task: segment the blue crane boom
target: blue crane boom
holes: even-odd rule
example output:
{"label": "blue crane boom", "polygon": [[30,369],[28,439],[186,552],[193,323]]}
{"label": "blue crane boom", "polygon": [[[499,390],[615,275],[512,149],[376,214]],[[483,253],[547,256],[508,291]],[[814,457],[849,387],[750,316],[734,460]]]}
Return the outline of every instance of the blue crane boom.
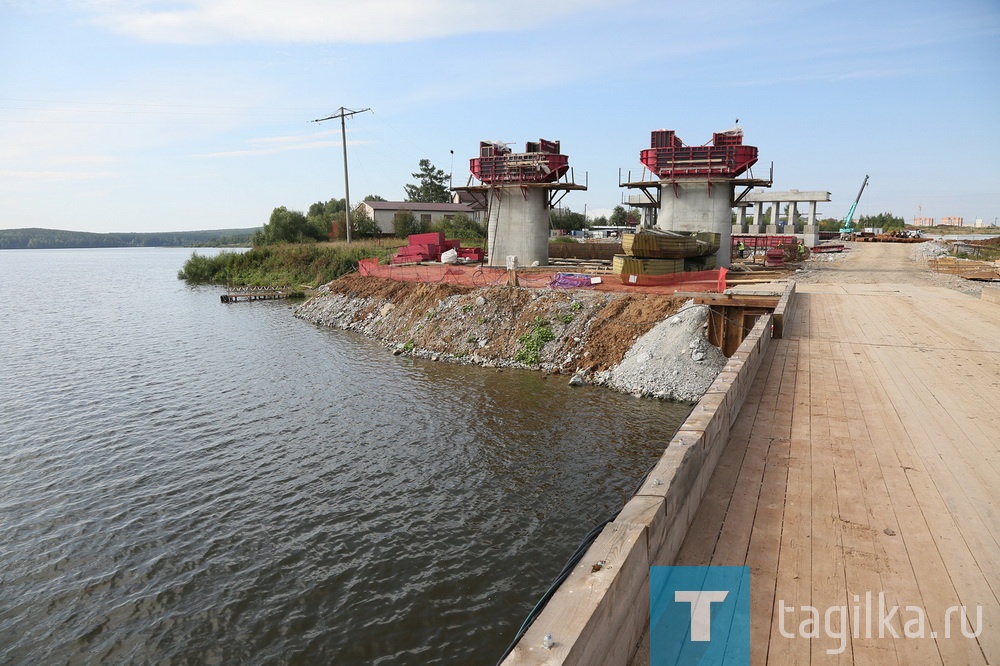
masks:
{"label": "blue crane boom", "polygon": [[864,190],[867,185],[869,179],[869,175],[866,175],[856,198],[852,204],[843,221],[842,228],[840,229],[841,234],[850,234],[854,232],[853,223],[853,219],[855,211]]}

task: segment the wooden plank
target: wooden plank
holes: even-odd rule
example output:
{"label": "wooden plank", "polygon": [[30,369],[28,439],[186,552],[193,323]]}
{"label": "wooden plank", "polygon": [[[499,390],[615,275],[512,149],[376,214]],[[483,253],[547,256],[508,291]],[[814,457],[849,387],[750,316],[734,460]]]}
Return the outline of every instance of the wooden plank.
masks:
{"label": "wooden plank", "polygon": [[[1000,627],[990,625],[1000,609],[994,587],[998,584],[995,574],[1000,568],[1000,557],[993,534],[997,526],[987,524],[975,507],[993,493],[976,480],[972,462],[965,457],[972,454],[968,447],[949,448],[946,460],[934,443],[942,443],[933,407],[922,401],[906,380],[905,372],[894,366],[894,373],[898,377],[889,388],[893,404],[913,449],[911,456],[912,468],[907,474],[910,485],[915,488],[921,509],[936,547],[945,563],[950,589],[928,598],[929,624],[943,637],[938,639],[939,650],[946,661],[960,660],[964,663],[978,663],[983,657],[967,641],[959,638],[944,639],[941,623],[947,608],[960,604],[972,607],[979,605],[994,610],[985,617],[984,641],[990,641],[990,633],[996,636]],[[891,354],[883,353],[877,361],[883,364],[890,363]],[[954,442],[954,432],[949,432],[947,441]],[[990,644],[990,651],[995,654],[998,646]],[[962,469],[957,477],[955,469]]]}
{"label": "wooden plank", "polygon": [[[845,357],[857,400],[855,408],[862,418],[868,431],[870,446],[856,447],[856,455],[865,461],[872,473],[862,479],[870,515],[869,523],[876,531],[876,556],[882,564],[880,589],[889,607],[923,603],[901,525],[911,529],[926,528],[903,469],[893,453],[894,445],[898,440],[889,432],[885,421],[887,412],[891,407],[876,381],[870,379],[871,370],[860,345],[852,345]],[[897,656],[901,664],[930,663],[940,660],[935,645],[926,641],[905,640],[896,643]],[[898,635],[902,635],[902,620],[897,616],[890,625]]]}
{"label": "wooden plank", "polygon": [[675,561],[676,565],[707,565],[711,562],[733,494],[731,489],[735,486],[742,466],[755,416],[761,409],[763,398],[771,390],[766,384],[767,370],[776,357],[773,346],[764,357],[744,405],[730,435],[694,520]]}
{"label": "wooden plank", "polygon": [[776,307],[781,299],[781,294],[749,294],[737,292],[733,293],[713,294],[709,293],[696,295],[694,299],[697,304],[726,306],[733,307],[762,307],[772,309]]}
{"label": "wooden plank", "polygon": [[[948,476],[934,478],[934,467],[942,463],[940,454],[925,450],[931,441],[955,441],[954,433],[941,431],[934,420],[943,415],[933,395],[947,390],[916,391],[911,384],[911,364],[916,361],[917,350],[896,346],[891,348],[869,347],[864,349],[869,361],[867,373],[881,382],[892,412],[888,425],[891,433],[887,441],[895,443],[893,450],[904,473],[905,488],[898,484],[897,491],[911,489],[926,531],[919,530],[909,540],[918,545],[907,544],[907,551],[919,582],[931,630],[942,634],[935,643],[945,662],[981,663],[982,655],[975,643],[962,639],[944,640],[941,624],[945,609],[977,594],[977,585],[968,583],[977,579],[987,585],[963,541],[979,533],[954,522],[949,512],[947,497],[955,494],[940,483]],[[866,327],[878,337],[887,338],[897,327],[885,317],[874,317],[870,307],[867,313],[857,312],[860,318],[869,318]],[[953,451],[948,464],[962,463],[963,454]],[[940,554],[937,560],[925,561],[933,551]],[[906,362],[896,363],[896,357],[907,357]],[[939,567],[935,573],[930,573],[928,566]],[[902,520],[905,529],[911,522]]]}
{"label": "wooden plank", "polygon": [[[846,605],[848,598],[842,538],[838,528],[839,519],[835,468],[836,462],[831,443],[833,437],[827,397],[838,388],[832,384],[827,363],[817,363],[810,366],[810,394],[813,398],[814,409],[810,411],[810,429],[812,433],[811,469],[812,479],[811,545],[813,554],[811,576],[811,605],[825,616],[829,608]],[[851,651],[837,653],[840,643],[823,629],[811,642],[811,660],[827,663],[849,663]],[[818,355],[828,358],[831,351],[829,343],[814,346]],[[834,626],[833,631],[843,630],[843,626]]]}
{"label": "wooden plank", "polygon": [[[811,587],[811,512],[812,498],[810,459],[811,443],[806,439],[792,437],[789,441],[788,469],[785,504],[780,536],[777,571],[774,580],[770,630],[766,645],[766,660],[778,663],[799,664],[808,663],[810,658],[810,640],[797,636],[797,630],[802,618],[798,612],[802,606],[812,606]],[[771,580],[764,578],[762,584],[767,586]]]}
{"label": "wooden plank", "polygon": [[764,663],[768,654],[768,644],[772,623],[772,611],[775,601],[775,585],[762,582],[776,580],[778,571],[779,555],[787,485],[789,446],[789,438],[775,438],[768,449],[761,486],[761,492],[758,498],[746,563],[750,567],[751,579],[759,581],[751,590],[751,663]]}
{"label": "wooden plank", "polygon": [[744,307],[741,306],[725,307],[724,314],[726,318],[725,323],[723,344],[722,347],[723,354],[728,358],[735,352],[741,343],[745,332],[743,326]]}
{"label": "wooden plank", "polygon": [[722,348],[726,322],[724,309],[712,306],[709,308],[707,337],[709,343],[720,349]]}

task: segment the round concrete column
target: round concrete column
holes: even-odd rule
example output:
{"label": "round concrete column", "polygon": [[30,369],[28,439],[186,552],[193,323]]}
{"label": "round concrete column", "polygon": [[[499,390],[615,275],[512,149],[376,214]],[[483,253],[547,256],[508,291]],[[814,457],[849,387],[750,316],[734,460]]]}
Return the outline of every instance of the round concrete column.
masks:
{"label": "round concrete column", "polygon": [[717,232],[721,237],[719,250],[716,256],[718,267],[730,267],[731,254],[732,210],[731,200],[733,186],[727,182],[713,184],[710,191],[708,184],[703,182],[682,182],[675,185],[666,183],[661,185],[661,203],[658,215],[658,228],[669,231]]}
{"label": "round concrete column", "polygon": [[548,265],[549,219],[544,188],[522,188],[515,186],[499,188],[490,194],[487,247],[489,266],[506,267],[506,257],[515,255],[519,266],[529,266],[536,262],[540,265]]}

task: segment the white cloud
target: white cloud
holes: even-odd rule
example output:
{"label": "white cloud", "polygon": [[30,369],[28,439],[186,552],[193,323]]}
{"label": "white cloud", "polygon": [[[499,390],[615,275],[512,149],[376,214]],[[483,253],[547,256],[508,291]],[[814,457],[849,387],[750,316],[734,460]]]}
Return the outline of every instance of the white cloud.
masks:
{"label": "white cloud", "polygon": [[[195,157],[211,158],[224,157],[240,157],[262,155],[268,155],[292,151],[309,150],[318,148],[341,147],[340,130],[329,130],[317,134],[301,135],[290,135],[249,139],[245,142],[251,147],[236,150],[205,153],[195,155]],[[348,140],[347,145],[353,146],[371,143],[368,141]],[[337,138],[322,138],[335,136]]]}
{"label": "white cloud", "polygon": [[104,179],[113,177],[117,174],[110,172],[80,171],[33,170],[0,169],[0,179],[7,180],[15,180],[33,182],[62,182]]}
{"label": "white cloud", "polygon": [[286,43],[375,43],[411,41],[462,34],[532,29],[561,18],[600,7],[621,6],[609,0],[553,0],[544,4],[529,0],[508,0],[503,3],[482,2],[478,0],[369,0],[362,2],[350,0],[148,0],[141,2],[123,0],[80,0],[80,6],[95,15],[96,22],[115,32],[145,41],[155,42],[201,44],[227,42]]}

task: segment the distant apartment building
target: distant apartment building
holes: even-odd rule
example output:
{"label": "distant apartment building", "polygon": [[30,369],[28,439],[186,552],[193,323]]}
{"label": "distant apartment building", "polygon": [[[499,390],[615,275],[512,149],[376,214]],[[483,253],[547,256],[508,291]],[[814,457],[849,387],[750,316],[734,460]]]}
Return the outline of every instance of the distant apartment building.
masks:
{"label": "distant apartment building", "polygon": [[924,217],[913,217],[913,226],[934,226],[935,223],[934,218]]}
{"label": "distant apartment building", "polygon": [[977,228],[982,228],[986,226],[987,226],[982,218],[976,218],[974,226]]}
{"label": "distant apartment building", "polygon": [[946,216],[941,218],[941,225],[946,226],[963,226],[963,218],[955,216]]}

